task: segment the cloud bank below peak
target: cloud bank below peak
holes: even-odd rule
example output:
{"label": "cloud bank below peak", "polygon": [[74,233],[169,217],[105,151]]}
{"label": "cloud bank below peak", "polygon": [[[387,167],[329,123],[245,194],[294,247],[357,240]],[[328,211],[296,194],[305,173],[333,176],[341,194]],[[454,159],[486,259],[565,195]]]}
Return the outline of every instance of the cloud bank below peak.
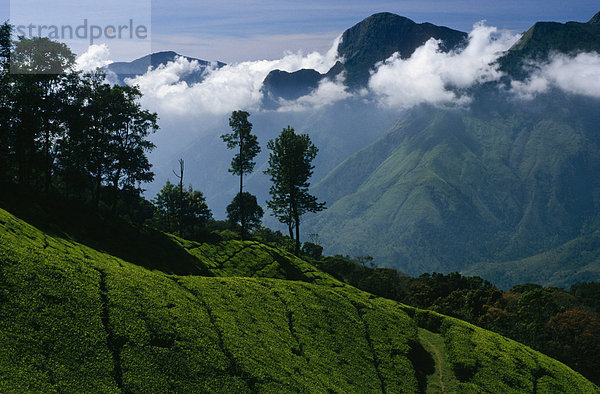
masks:
{"label": "cloud bank below peak", "polygon": [[[519,34],[500,30],[480,22],[474,25],[464,46],[456,50],[443,52],[440,41],[431,38],[407,59],[403,59],[397,54],[373,66],[367,88],[352,92],[344,85],[343,74],[334,79],[322,79],[314,91],[295,100],[287,101],[280,98],[278,112],[303,111],[322,107],[353,98],[370,101],[389,109],[403,110],[424,103],[446,106],[467,105],[471,100],[468,89],[480,83],[498,81],[507,76],[499,70],[498,59],[521,38]],[[158,112],[162,119],[170,117],[183,117],[194,119],[205,116],[224,116],[237,109],[261,111],[264,97],[263,80],[273,70],[292,72],[302,69],[313,69],[324,74],[340,59],[337,50],[342,36],[338,36],[326,53],[312,52],[307,54],[286,52],[280,59],[249,61],[204,69],[195,61],[182,57],[126,81],[129,85],[138,85],[143,94],[142,104],[150,110]],[[596,53],[580,53],[576,55],[553,54],[545,63],[528,64],[529,76],[525,81],[511,81],[505,90],[518,99],[531,99],[556,87],[566,92],[600,98],[600,56]],[[77,70],[88,71],[110,64],[108,48],[104,45],[93,45],[77,59]],[[185,75],[204,72],[202,82],[190,84],[184,81]]]}
{"label": "cloud bank below peak", "polygon": [[582,53],[572,56],[557,53],[553,54],[549,57],[548,61],[540,63],[530,63],[528,67],[530,75],[525,81],[512,81],[510,90],[516,97],[527,100],[530,100],[541,94],[548,92],[551,88],[557,88],[568,93],[586,96],[596,98],[600,98],[600,54],[593,52],[589,53]]}
{"label": "cloud bank below peak", "polygon": [[282,59],[250,61],[227,65],[220,68],[206,69],[203,82],[189,85],[181,80],[181,76],[199,70],[197,63],[180,57],[175,61],[149,71],[145,74],[126,81],[129,85],[138,85],[144,95],[144,102],[150,109],[163,113],[176,115],[201,114],[223,115],[240,108],[253,111],[259,110],[263,95],[261,90],[263,81],[270,71],[277,69],[284,71],[291,72],[301,69],[314,69],[322,73],[327,72],[337,61],[337,47],[341,38],[339,36],[333,43],[331,49],[324,54],[313,52],[305,55],[301,52],[293,53],[285,53]]}
{"label": "cloud bank below peak", "polygon": [[418,49],[407,59],[401,59],[397,53],[376,66],[369,81],[369,89],[383,106],[406,108],[423,103],[438,104],[464,104],[470,101],[469,97],[460,93],[460,89],[465,89],[477,83],[499,80],[502,75],[495,61],[517,41],[520,36],[506,31],[500,31],[496,28],[487,26],[480,22],[474,26],[468,37],[468,42],[463,49],[446,52],[441,51],[439,40],[431,39]]}

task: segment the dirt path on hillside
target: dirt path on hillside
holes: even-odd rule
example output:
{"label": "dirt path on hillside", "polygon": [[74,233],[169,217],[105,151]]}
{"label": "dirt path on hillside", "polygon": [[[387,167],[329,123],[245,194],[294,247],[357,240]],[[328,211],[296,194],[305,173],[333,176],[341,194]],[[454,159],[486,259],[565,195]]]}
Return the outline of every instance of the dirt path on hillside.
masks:
{"label": "dirt path on hillside", "polygon": [[442,360],[441,354],[438,348],[431,342],[426,338],[425,337],[421,337],[426,343],[433,351],[437,360],[437,366],[439,378],[440,385],[442,392],[442,393],[446,394],[446,392],[443,379]]}

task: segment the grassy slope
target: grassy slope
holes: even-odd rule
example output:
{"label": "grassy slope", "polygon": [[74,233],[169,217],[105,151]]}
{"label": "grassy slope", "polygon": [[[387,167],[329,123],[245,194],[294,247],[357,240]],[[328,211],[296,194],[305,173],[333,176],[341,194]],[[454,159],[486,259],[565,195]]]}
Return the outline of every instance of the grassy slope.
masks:
{"label": "grassy slope", "polygon": [[200,243],[184,240],[177,237],[171,236],[172,240],[190,255],[197,260],[199,265],[212,276],[227,277],[255,277],[294,280],[318,284],[323,284],[334,286],[339,283],[331,276],[317,269],[305,261],[287,252],[253,241],[224,241],[212,243]]}
{"label": "grassy slope", "polygon": [[[599,389],[565,366],[526,347],[460,321],[374,297],[344,285],[292,256],[255,243],[194,244],[178,240],[198,261],[220,277],[181,276],[143,268],[81,244],[43,232],[0,209],[0,391],[90,391],[99,392],[218,391],[222,392],[269,391],[414,392],[425,387],[424,360],[417,325],[436,332],[445,340],[444,360],[451,360],[452,371],[461,373],[460,388],[496,392],[498,387],[513,392],[557,389],[569,392],[595,392]],[[288,275],[304,281],[272,279]]]}
{"label": "grassy slope", "polygon": [[40,198],[31,197],[31,192],[15,190],[8,186],[4,189],[0,186],[0,205],[41,230],[49,236],[84,244],[92,248],[150,270],[157,270],[168,274],[214,276],[254,276],[293,279],[310,282],[330,277],[305,262],[288,253],[253,242],[244,243],[237,241],[221,242],[216,238],[209,243],[201,244],[189,241],[146,227],[137,227],[122,219],[106,212],[100,213],[76,201],[67,201],[55,197],[43,202]]}

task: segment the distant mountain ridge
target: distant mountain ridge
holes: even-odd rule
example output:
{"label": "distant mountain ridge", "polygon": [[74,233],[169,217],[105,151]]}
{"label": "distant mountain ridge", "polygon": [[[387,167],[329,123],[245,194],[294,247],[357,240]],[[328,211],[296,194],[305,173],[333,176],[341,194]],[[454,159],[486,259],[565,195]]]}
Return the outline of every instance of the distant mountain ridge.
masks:
{"label": "distant mountain ridge", "polygon": [[134,60],[130,62],[114,62],[105,67],[106,72],[116,75],[119,84],[124,84],[125,79],[140,76],[146,73],[149,68],[155,69],[160,66],[164,66],[170,62],[174,62],[178,57],[182,57],[188,61],[196,61],[200,65],[200,69],[187,75],[181,77],[182,80],[189,84],[201,82],[204,78],[203,74],[209,68],[218,68],[223,67],[226,63],[218,62],[212,62],[200,59],[180,55],[173,51],[164,51],[150,54]]}
{"label": "distant mountain ridge", "polygon": [[262,88],[263,96],[263,107],[268,108],[278,108],[278,99],[289,100],[293,100],[306,95],[318,87],[319,82],[326,76],[313,69],[302,69],[294,72],[289,72],[278,70],[271,71],[264,80]]}

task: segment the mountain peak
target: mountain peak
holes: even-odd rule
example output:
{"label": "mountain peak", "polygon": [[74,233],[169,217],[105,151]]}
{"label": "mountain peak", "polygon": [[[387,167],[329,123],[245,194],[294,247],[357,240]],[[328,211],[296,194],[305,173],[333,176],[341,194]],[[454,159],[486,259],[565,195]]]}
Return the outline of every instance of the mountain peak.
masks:
{"label": "mountain peak", "polygon": [[153,56],[161,55],[162,56],[180,56],[179,54],[173,51],[160,51],[150,54]]}
{"label": "mountain peak", "polygon": [[342,40],[338,47],[338,54],[345,59],[344,68],[347,73],[346,79],[348,86],[364,86],[368,81],[371,69],[376,63],[388,58],[397,51],[402,59],[410,57],[415,50],[431,38],[442,40],[442,50],[448,50],[457,46],[467,38],[466,33],[427,23],[418,24],[408,18],[387,12],[372,15],[347,30],[343,33]]}
{"label": "mountain peak", "polygon": [[380,12],[372,15],[345,31],[338,47],[338,55],[343,58],[343,62],[339,61],[324,75],[312,70],[303,70],[293,73],[287,73],[277,70],[270,73],[264,81],[263,86],[263,94],[272,101],[279,98],[294,99],[306,94],[318,86],[319,81],[323,78],[333,79],[341,73],[345,73],[345,84],[352,88],[358,88],[366,86],[370,77],[370,72],[375,65],[398,52],[401,58],[409,58],[414,51],[428,40],[434,38],[441,41],[441,49],[445,51],[455,48],[465,41],[467,37],[466,33],[427,23],[418,24],[406,17],[387,12]]}
{"label": "mountain peak", "polygon": [[358,24],[371,23],[377,23],[388,20],[393,21],[397,23],[403,23],[416,24],[414,21],[406,17],[398,15],[393,13],[387,12],[379,12],[381,13],[376,13],[366,18]]}

